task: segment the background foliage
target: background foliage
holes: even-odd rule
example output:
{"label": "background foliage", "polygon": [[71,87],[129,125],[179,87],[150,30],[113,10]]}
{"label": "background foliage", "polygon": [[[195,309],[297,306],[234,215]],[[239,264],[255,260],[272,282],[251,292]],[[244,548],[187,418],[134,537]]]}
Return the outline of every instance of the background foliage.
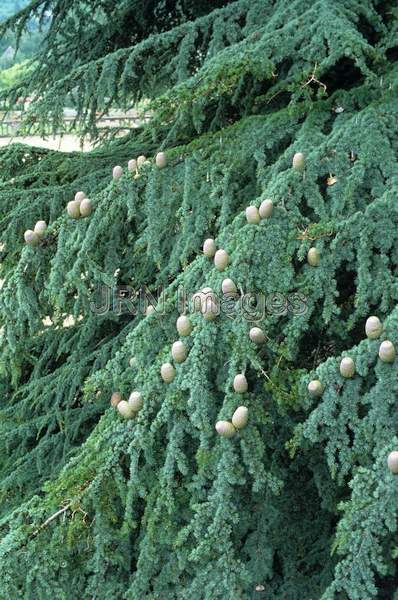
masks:
{"label": "background foliage", "polygon": [[[397,599],[397,481],[386,468],[386,456],[397,447],[397,361],[388,365],[377,358],[381,339],[390,339],[398,346],[397,273],[398,190],[397,11],[393,2],[340,0],[294,1],[239,0],[235,2],[89,2],[36,0],[3,27],[21,32],[31,20],[52,12],[52,20],[30,76],[2,96],[10,102],[23,94],[36,95],[25,122],[58,127],[64,105],[72,100],[79,111],[76,126],[95,137],[98,115],[112,105],[127,107],[147,97],[154,115],[149,124],[121,139],[109,141],[91,153],[66,155],[17,145],[1,151],[0,192],[1,214],[1,359],[0,464],[1,489],[0,596],[6,598],[247,599]],[[308,299],[304,315],[287,307],[256,318],[269,339],[259,348],[247,337],[251,322],[240,313],[208,322],[198,313],[192,314],[193,332],[185,341],[190,352],[170,386],[163,383],[158,372],[176,338],[177,290],[180,285],[193,292],[207,285],[219,292],[223,278],[231,277],[243,292],[302,294]],[[165,287],[165,315],[95,314],[89,308],[97,285]],[[109,404],[110,394],[118,388],[125,399],[133,389],[141,390],[145,403],[137,418],[125,422]],[[213,426],[218,419],[228,419],[240,403],[249,407],[249,425],[230,440],[218,437]],[[80,188],[94,201],[91,217],[73,222],[66,214],[65,205]],[[204,238],[213,237],[232,257],[223,274],[200,252]],[[247,224],[243,209],[268,197],[274,201],[273,216],[257,225]],[[47,235],[38,248],[25,247],[22,234],[40,218],[50,223]],[[374,313],[385,323],[380,340],[365,338],[364,323]],[[341,356],[351,356],[356,364],[356,377],[346,380],[338,373]],[[126,169],[127,161],[143,153],[151,159],[134,178]],[[242,397],[231,388],[236,372],[246,372],[250,390]],[[320,399],[309,397],[306,384],[316,376],[326,387]],[[321,251],[320,267],[308,266],[305,254],[314,245]],[[157,170],[152,159],[158,150],[166,150],[168,168]],[[300,150],[307,163],[303,172],[292,169],[292,156]],[[112,181],[112,166],[123,165],[124,177]]]}
{"label": "background foliage", "polygon": [[[10,32],[5,32],[0,39],[0,88],[8,87],[21,79],[23,74],[26,76],[26,61],[34,56],[38,50],[43,34],[39,29],[36,21],[32,20],[27,26],[27,31],[22,35],[18,46],[16,36]],[[28,4],[28,0],[3,0],[0,5],[0,22],[10,17],[23,8]],[[15,52],[18,47],[18,53]]]}
{"label": "background foliage", "polygon": [[3,0],[1,4],[0,11],[0,19],[3,20],[12,16],[16,13],[22,9],[28,4],[28,0]]}

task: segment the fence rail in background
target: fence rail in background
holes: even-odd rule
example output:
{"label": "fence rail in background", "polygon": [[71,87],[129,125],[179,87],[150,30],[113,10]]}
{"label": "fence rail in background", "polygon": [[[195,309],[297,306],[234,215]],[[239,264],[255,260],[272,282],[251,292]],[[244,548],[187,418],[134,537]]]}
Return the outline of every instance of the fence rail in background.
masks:
{"label": "fence rail in background", "polygon": [[[129,113],[118,113],[106,115],[100,118],[97,124],[99,129],[108,129],[113,128],[127,131],[138,127],[151,118],[149,113],[140,114],[136,111]],[[0,112],[0,137],[15,137],[19,135],[26,135],[26,132],[20,131],[21,119],[22,111],[11,111],[3,120]],[[55,132],[56,136],[68,133],[68,130],[75,119],[75,115],[64,116],[64,123],[65,127],[64,131]],[[45,131],[45,135],[55,135],[50,125]],[[28,135],[35,135],[34,126]]]}

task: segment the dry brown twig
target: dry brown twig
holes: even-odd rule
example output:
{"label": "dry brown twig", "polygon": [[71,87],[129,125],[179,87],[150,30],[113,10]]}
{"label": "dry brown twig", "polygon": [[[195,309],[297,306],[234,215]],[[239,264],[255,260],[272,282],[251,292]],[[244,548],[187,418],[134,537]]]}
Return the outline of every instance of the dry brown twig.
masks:
{"label": "dry brown twig", "polygon": [[318,66],[316,62],[312,73],[310,77],[302,86],[303,87],[305,87],[311,84],[312,83],[316,83],[320,86],[323,87],[323,88],[326,93],[327,87],[323,82],[316,78],[316,71]]}
{"label": "dry brown twig", "polygon": [[70,509],[72,505],[72,501],[52,515],[33,532],[34,537],[36,535],[43,529],[59,516],[63,514],[69,509]]}
{"label": "dry brown twig", "polygon": [[[63,507],[57,511],[47,519],[34,531],[32,535],[35,536],[43,529],[49,525],[53,521],[67,511],[71,509],[73,505],[73,501],[71,501]],[[72,517],[72,520],[77,512],[81,512],[83,515],[83,521],[86,525],[87,519],[88,514],[79,506],[72,511],[71,519]]]}
{"label": "dry brown twig", "polygon": [[323,237],[328,237],[332,236],[334,232],[332,231],[331,231],[320,233],[316,235],[310,235],[309,232],[309,227],[307,227],[302,230],[298,230],[298,232],[297,239],[302,240],[313,240],[320,239]]}

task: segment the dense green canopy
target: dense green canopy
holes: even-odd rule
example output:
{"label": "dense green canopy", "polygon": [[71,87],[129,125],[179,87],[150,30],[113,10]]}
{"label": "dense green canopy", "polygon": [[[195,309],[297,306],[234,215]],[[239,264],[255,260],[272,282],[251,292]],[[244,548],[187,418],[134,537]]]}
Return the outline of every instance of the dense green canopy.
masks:
{"label": "dense green canopy", "polygon": [[[0,151],[1,337],[0,475],[1,485],[0,598],[18,599],[157,599],[361,600],[398,598],[396,578],[398,481],[387,468],[388,453],[398,449],[398,363],[379,359],[380,344],[387,339],[398,347],[398,118],[397,10],[394,3],[374,0],[239,0],[227,3],[36,0],[5,26],[21,31],[34,13],[54,15],[47,36],[28,79],[6,94],[10,103],[16,96],[35,96],[25,123],[58,128],[65,104],[76,105],[78,131],[97,136],[97,118],[111,106],[127,108],[148,99],[152,119],[123,138],[109,140],[90,153],[63,154],[16,145]],[[179,289],[192,293],[209,286],[219,296],[225,278],[233,279],[241,299],[233,312],[208,320],[199,312],[189,313],[193,332],[180,338],[176,329]],[[136,291],[145,284],[152,294],[163,288],[164,309],[151,314],[120,312],[120,302],[102,315],[92,310],[99,289],[127,286]],[[119,391],[125,401],[134,389],[142,393],[143,407],[134,419],[123,419],[109,403],[112,392]],[[216,433],[216,421],[228,420],[242,404],[250,412],[247,426],[226,439]],[[93,201],[92,215],[74,221],[65,208],[80,189]],[[201,250],[206,237],[228,252],[230,262],[222,272]],[[246,222],[245,208],[268,199],[273,201],[273,213],[256,224]],[[43,218],[50,227],[35,247],[24,244],[24,231]],[[373,314],[383,322],[383,332],[375,339],[365,337],[365,321]],[[180,365],[172,358],[171,345],[181,338],[189,355]],[[353,377],[343,377],[338,368],[343,357],[351,357],[356,369]],[[161,364],[172,362],[177,374],[169,385],[160,378]],[[127,169],[128,161],[143,154],[150,159],[134,174]],[[245,373],[249,391],[238,394],[233,387],[235,375]],[[266,332],[266,342],[257,346],[248,335],[254,325]],[[319,379],[324,389],[321,396],[310,395],[307,383]],[[166,152],[167,167],[157,169],[154,158],[158,151]],[[319,266],[306,262],[310,247],[319,251]],[[304,169],[291,166],[296,152],[304,155]],[[122,178],[111,178],[114,165],[123,166]]]}

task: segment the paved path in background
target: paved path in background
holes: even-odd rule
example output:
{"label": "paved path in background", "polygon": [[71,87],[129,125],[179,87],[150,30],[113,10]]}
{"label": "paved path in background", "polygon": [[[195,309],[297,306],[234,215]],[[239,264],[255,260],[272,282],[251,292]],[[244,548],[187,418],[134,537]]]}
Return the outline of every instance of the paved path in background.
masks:
{"label": "paved path in background", "polygon": [[[49,137],[45,139],[38,136],[32,136],[8,138],[0,138],[0,147],[6,146],[11,143],[23,143],[32,146],[47,148],[55,150],[60,150],[66,152],[78,151],[82,149],[80,145],[80,139],[76,136],[67,134],[63,136]],[[88,151],[93,148],[89,142],[85,142],[83,146],[83,151]]]}

